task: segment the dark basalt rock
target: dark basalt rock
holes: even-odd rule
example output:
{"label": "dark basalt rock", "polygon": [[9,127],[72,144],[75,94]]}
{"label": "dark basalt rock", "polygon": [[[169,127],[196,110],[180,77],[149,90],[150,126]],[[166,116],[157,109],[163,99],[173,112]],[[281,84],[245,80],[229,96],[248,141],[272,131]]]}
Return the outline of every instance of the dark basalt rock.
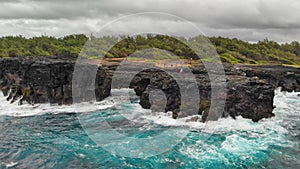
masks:
{"label": "dark basalt rock", "polygon": [[[71,104],[73,103],[72,92],[72,78],[74,69],[75,61],[70,61],[57,59],[39,58],[32,58],[28,59],[22,58],[13,58],[9,59],[0,59],[0,88],[5,96],[8,96],[6,100],[13,102],[20,99],[19,103],[21,104],[25,101],[31,104],[38,103],[44,103]],[[110,92],[110,87],[109,83],[104,83],[104,79],[107,77],[103,69],[99,67],[97,74],[97,78],[95,85],[95,91],[91,91],[96,93],[96,99],[101,100],[109,96]],[[87,100],[81,100],[84,101],[89,101]]]}
{"label": "dark basalt rock", "polygon": [[[272,112],[274,108],[273,104],[274,90],[278,87],[282,87],[282,91],[300,91],[299,78],[300,73],[299,69],[289,67],[279,66],[262,67],[241,65],[237,66],[229,65],[225,65],[226,83],[226,101],[222,116],[223,117],[230,116],[234,118],[240,115],[245,118],[249,118],[256,122],[263,118],[268,118],[274,116]],[[196,79],[199,91],[200,99],[199,105],[189,105],[190,107],[195,106],[199,106],[199,112],[180,112],[180,106],[185,106],[181,104],[179,87],[172,83],[168,76],[163,73],[155,73],[150,71],[137,74],[135,78],[132,81],[131,86],[140,97],[140,102],[141,106],[148,109],[151,108],[151,104],[149,100],[149,90],[154,89],[161,89],[165,94],[167,98],[167,104],[166,102],[165,112],[172,111],[174,118],[198,114],[202,114],[202,121],[206,121],[211,105],[211,87],[209,82],[209,78],[203,66],[199,66],[192,70]],[[161,103],[158,99],[157,104]],[[188,80],[186,86],[188,86],[189,82]],[[166,86],[163,89],[162,86]]]}
{"label": "dark basalt rock", "polygon": [[[273,105],[274,89],[281,86],[283,91],[300,91],[300,70],[292,67],[276,66],[225,65],[226,83],[226,93],[220,93],[220,98],[225,97],[226,101],[223,112],[221,113],[222,117],[230,116],[234,118],[240,115],[243,117],[258,121],[263,118],[268,118],[274,116],[272,112],[274,108]],[[75,62],[74,60],[63,60],[55,58],[12,58],[8,59],[0,59],[0,88],[9,101],[13,102],[20,99],[19,104],[26,102],[31,103],[43,103],[72,104],[74,100],[72,96],[72,80]],[[136,72],[128,87],[134,89],[136,95],[140,97],[140,104],[143,108],[164,111],[172,111],[175,118],[198,114],[202,114],[202,121],[206,121],[210,110],[214,111],[211,101],[211,87],[218,88],[218,85],[211,86],[207,72],[203,65],[198,65],[191,68],[196,80],[200,97],[199,101],[194,97],[194,93],[190,93],[190,97],[186,99],[185,104],[182,103],[180,90],[189,91],[192,82],[188,79],[184,82],[183,89],[180,88],[175,79],[166,72],[156,69],[148,69],[140,71],[133,66],[126,70]],[[110,95],[111,85],[113,75],[118,65],[115,63],[98,67],[96,76],[94,89],[84,89],[82,93],[78,93],[78,95],[95,95],[97,101],[102,100]],[[125,70],[120,78],[127,78],[127,73]],[[88,101],[93,98],[82,97],[83,99],[78,101]],[[179,71],[178,67],[168,71]],[[81,88],[85,88],[84,82],[81,86],[75,86]],[[120,84],[117,88],[125,87]],[[182,112],[180,108],[185,108]],[[90,81],[90,79],[85,79],[86,81]],[[151,97],[156,99],[150,99]]]}
{"label": "dark basalt rock", "polygon": [[[173,111],[174,117],[178,117],[174,114],[178,114],[180,105],[181,105],[180,100],[181,95],[180,94],[180,89],[174,78],[167,73],[161,70],[155,69],[147,69],[147,70],[137,73],[135,77],[132,79],[129,87],[134,89],[134,90],[139,97],[140,95],[140,104],[143,108],[148,109],[150,109],[152,105],[153,106],[157,106],[161,107],[160,105],[164,103],[166,104],[162,107],[165,107],[163,111],[165,112],[169,111]],[[155,99],[151,99],[149,100],[150,95],[152,94],[151,92],[156,90],[161,90],[164,94],[166,98],[166,102],[164,101],[164,97],[156,97]],[[151,108],[155,109],[157,108],[153,107]],[[153,102],[151,105],[151,101]],[[124,74],[126,74],[125,71]]]}
{"label": "dark basalt rock", "polygon": [[246,74],[247,77],[257,77],[257,78],[266,80],[269,83],[275,85],[275,87],[282,87],[282,90],[290,92],[295,91],[300,91],[300,69],[278,65],[274,66],[243,66],[243,70]]}

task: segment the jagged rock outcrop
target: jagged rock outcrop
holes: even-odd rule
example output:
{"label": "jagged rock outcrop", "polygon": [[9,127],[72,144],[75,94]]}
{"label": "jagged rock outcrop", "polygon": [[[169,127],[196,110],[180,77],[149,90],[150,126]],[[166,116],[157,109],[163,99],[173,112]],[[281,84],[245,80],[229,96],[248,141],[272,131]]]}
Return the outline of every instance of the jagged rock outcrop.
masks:
{"label": "jagged rock outcrop", "polygon": [[[9,59],[0,59],[0,90],[7,96],[7,100],[13,102],[20,99],[19,103],[21,104],[25,101],[32,104],[35,103],[46,103],[71,104],[73,103],[72,94],[72,76],[73,74],[75,61],[70,61],[58,59],[44,58],[13,58]],[[96,80],[95,91],[97,100],[101,100],[109,96],[110,92],[110,85],[107,83],[103,83],[106,75],[103,69],[99,67]]]}
{"label": "jagged rock outcrop", "polygon": [[[226,79],[226,97],[225,95],[226,102],[222,113],[218,113],[223,117],[230,116],[233,118],[240,115],[245,118],[249,118],[255,121],[265,118],[274,116],[273,112],[273,104],[274,90],[276,86],[270,83],[266,80],[255,77],[247,77],[244,71],[240,69],[236,69],[231,66],[225,67]],[[149,100],[149,94],[153,88],[163,90],[167,98],[165,109],[164,112],[172,111],[175,118],[179,116],[181,117],[198,114],[202,114],[202,121],[205,121],[211,107],[211,85],[209,82],[209,78],[204,66],[200,66],[192,70],[196,79],[199,91],[200,102],[182,106],[180,98],[181,97],[179,88],[175,80],[171,78],[166,74],[159,71],[154,72],[152,71],[145,71],[138,74],[133,80],[130,87],[135,89],[136,94],[140,96],[140,104],[145,108],[150,108],[151,104]],[[184,112],[180,111],[180,106],[199,107],[198,112],[191,112],[187,109],[183,109],[188,112]],[[187,80],[185,86],[187,86],[193,82]],[[164,103],[162,101],[158,100],[156,104]],[[191,96],[190,100],[196,99]]]}
{"label": "jagged rock outcrop", "polygon": [[[46,103],[73,104],[72,89],[72,82],[75,60],[63,60],[55,58],[11,58],[11,59],[0,59],[0,88],[9,101],[13,102],[19,99],[20,105],[24,102],[33,103]],[[254,121],[274,116],[273,112],[273,105],[274,89],[280,86],[286,91],[300,91],[300,70],[296,68],[280,66],[262,66],[232,65],[225,65],[226,88],[225,93],[220,93],[220,98],[225,96],[226,100],[222,114],[223,117],[229,116],[234,117],[241,115],[242,117],[251,119]],[[172,111],[174,118],[187,116],[194,114],[202,114],[202,121],[206,121],[209,110],[214,110],[211,101],[211,87],[218,88],[218,85],[212,87],[209,81],[209,77],[203,64],[191,68],[197,83],[198,90],[200,98],[195,98],[195,93],[189,93],[190,97],[186,98],[183,105],[181,90],[190,91],[192,81],[185,79],[182,90],[179,86],[176,80],[166,72],[158,69],[148,69],[140,71],[133,66],[127,71],[134,71],[135,75],[127,87],[133,88],[136,93],[140,98],[140,103],[143,108],[152,109],[156,111]],[[110,96],[111,84],[114,72],[119,64],[113,63],[98,67],[95,82],[95,90],[86,89],[82,95],[86,93],[94,93],[98,101]],[[124,71],[121,77],[126,79],[128,72]],[[169,71],[179,71],[179,68],[174,68]],[[121,84],[113,87],[125,87]],[[76,86],[83,88],[85,86]],[[84,99],[81,101],[89,101]]]}
{"label": "jagged rock outcrop", "polygon": [[290,92],[295,91],[299,92],[300,90],[300,69],[298,68],[284,66],[280,65],[272,66],[249,66],[245,65],[241,67],[242,69],[245,73],[247,77],[257,77],[257,78],[266,80],[269,83],[275,85],[275,87],[282,87],[282,90]]}

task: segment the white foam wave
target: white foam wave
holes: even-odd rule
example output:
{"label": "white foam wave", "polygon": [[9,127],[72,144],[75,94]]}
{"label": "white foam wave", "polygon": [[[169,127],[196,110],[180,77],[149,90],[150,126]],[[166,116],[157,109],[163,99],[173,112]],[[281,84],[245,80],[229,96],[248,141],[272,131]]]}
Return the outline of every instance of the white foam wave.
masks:
{"label": "white foam wave", "polygon": [[61,105],[45,103],[46,104],[39,104],[31,105],[27,103],[25,103],[22,105],[18,105],[18,100],[13,103],[8,102],[2,92],[0,90],[0,116],[3,115],[19,117],[41,115],[47,113],[57,114],[60,113],[74,113],[89,112],[98,110],[102,109],[106,109],[114,106],[114,103],[110,102],[106,100],[101,102],[94,102],[90,103],[86,102],[69,105]]}
{"label": "white foam wave", "polygon": [[[254,133],[274,131],[286,134],[287,130],[279,124],[281,124],[284,113],[295,113],[299,115],[300,111],[298,102],[298,108],[293,108],[287,101],[290,99],[299,99],[298,95],[299,93],[294,92],[290,93],[280,92],[280,88],[275,90],[274,104],[276,105],[276,109],[274,111],[276,115],[275,118],[264,119],[256,123],[249,119],[245,119],[241,117],[237,117],[236,120],[230,117],[226,118],[222,118],[217,121],[210,121],[206,123],[200,123],[201,116],[197,115],[173,120],[171,112],[165,113],[153,113],[148,110],[142,109],[138,103],[134,104],[131,104],[133,110],[125,111],[120,113],[128,119],[137,122],[153,122],[156,124],[167,126],[184,126],[210,133],[216,132],[218,133],[232,131],[248,131]],[[33,106],[28,104],[21,105],[17,105],[17,102],[10,104],[7,100],[0,91],[0,115],[17,116],[32,116],[47,113],[70,113],[89,112],[115,107],[123,101],[128,98],[130,92],[133,92],[132,89],[114,89],[111,96],[100,102],[86,103],[74,104],[69,106],[67,105],[59,105],[42,104]],[[190,121],[191,118],[198,119],[197,121]],[[287,110],[287,112],[282,113],[283,108]],[[288,111],[292,108],[296,110]]]}
{"label": "white foam wave", "polygon": [[14,162],[6,163],[2,162],[2,164],[3,164],[8,168],[10,168],[15,166],[19,163],[16,162]]}
{"label": "white foam wave", "polygon": [[[263,133],[278,132],[276,133],[284,134],[288,133],[287,129],[281,125],[282,119],[283,117],[291,114],[296,115],[300,118],[300,113],[299,92],[285,93],[287,92],[281,92],[279,87],[275,92],[274,103],[277,107],[274,109],[275,117],[267,119],[263,119],[258,122],[254,122],[250,119],[246,119],[239,116],[234,119],[230,117],[226,118],[221,118],[216,121],[209,121],[205,123],[200,123],[201,116],[197,115],[187,117],[178,119],[172,119],[172,112],[164,113],[158,113],[152,114],[154,113],[143,115],[143,118],[152,121],[157,124],[167,126],[184,126],[200,130],[203,132],[212,133],[222,133],[232,131],[246,131],[253,135]],[[298,99],[298,103],[293,106],[289,103],[290,99]],[[189,121],[189,119],[195,119],[196,116],[199,120],[195,121]],[[286,111],[282,112],[283,108]]]}

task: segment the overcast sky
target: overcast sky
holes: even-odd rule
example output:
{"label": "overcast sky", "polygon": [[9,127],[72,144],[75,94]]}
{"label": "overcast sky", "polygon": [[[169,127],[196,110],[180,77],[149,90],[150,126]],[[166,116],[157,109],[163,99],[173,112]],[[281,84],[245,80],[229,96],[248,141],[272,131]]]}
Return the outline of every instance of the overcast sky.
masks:
{"label": "overcast sky", "polygon": [[[28,37],[35,36],[39,36],[45,33],[52,36],[62,36],[75,33],[83,33],[88,34],[99,31],[100,27],[113,20],[126,15],[143,12],[162,12],[167,13],[181,17],[191,22],[201,29],[203,33],[209,36],[216,36],[235,37],[249,41],[256,41],[266,38],[280,42],[300,41],[300,0],[0,0],[0,36],[9,35],[23,35]],[[162,17],[145,17],[135,16],[139,26],[157,28],[153,25],[158,25],[161,23],[168,23],[172,28],[180,27],[180,21]],[[134,25],[130,27],[125,22],[122,29],[134,30]]]}

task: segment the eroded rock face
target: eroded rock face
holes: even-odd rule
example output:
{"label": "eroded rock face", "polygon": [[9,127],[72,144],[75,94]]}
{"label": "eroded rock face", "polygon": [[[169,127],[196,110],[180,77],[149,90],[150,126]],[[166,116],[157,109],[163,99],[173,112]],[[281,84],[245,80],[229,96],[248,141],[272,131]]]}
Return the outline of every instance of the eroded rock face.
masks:
{"label": "eroded rock face", "polygon": [[237,116],[241,115],[242,117],[251,119],[255,122],[263,118],[267,118],[275,115],[272,113],[274,106],[273,108],[273,103],[274,91],[275,87],[269,84],[255,81],[251,81],[245,83],[230,87],[227,90],[227,98],[225,107],[224,112],[224,116],[229,115],[234,118]]}
{"label": "eroded rock face", "polygon": [[[25,101],[32,104],[35,103],[46,103],[71,104],[73,103],[72,92],[72,79],[74,68],[75,61],[70,61],[55,59],[36,59],[13,58],[11,59],[4,59],[0,60],[0,87],[4,95],[8,95],[7,100],[13,102],[21,98],[23,98],[18,102],[21,104]],[[103,83],[106,75],[103,69],[99,67],[96,80],[95,91],[97,100],[101,100],[109,96],[110,92],[110,87],[109,83]]]}
{"label": "eroded rock face", "polygon": [[[274,89],[280,86],[286,91],[300,91],[300,73],[299,69],[289,67],[277,66],[261,66],[257,67],[242,65],[225,65],[226,88],[225,93],[220,93],[220,98],[225,97],[226,101],[224,109],[219,114],[223,117],[230,116],[234,118],[240,115],[245,118],[251,119],[254,121],[274,116],[273,112],[273,105]],[[0,87],[3,93],[7,96],[7,100],[13,102],[21,98],[20,105],[24,102],[33,103],[46,103],[73,104],[72,89],[72,81],[75,61],[70,61],[58,59],[39,58],[39,59],[12,58],[12,59],[0,59]],[[203,64],[191,68],[196,81],[200,98],[195,98],[194,90],[190,90],[192,81],[185,79],[181,88],[175,79],[166,72],[158,69],[148,69],[141,71],[137,70],[134,66],[123,72],[121,78],[127,79],[128,71],[134,71],[135,75],[128,86],[133,89],[140,98],[140,104],[143,108],[156,110],[169,111],[173,111],[173,118],[183,117],[198,114],[202,114],[202,121],[206,121],[210,109],[213,113],[215,107],[211,105],[211,87],[218,88],[218,85],[211,86],[209,77]],[[84,92],[76,94],[85,96],[88,93],[94,93],[97,101],[102,100],[110,95],[111,85],[113,75],[118,65],[114,63],[97,68],[97,72],[95,81],[95,88],[82,90]],[[190,97],[187,97],[183,103],[182,98],[182,90],[187,92]],[[169,70],[179,72],[179,67]],[[123,88],[122,83],[120,83],[116,88]],[[82,97],[85,99],[78,101],[89,101],[89,98]],[[84,84],[76,87],[85,88]],[[160,97],[163,93],[165,97]]]}
{"label": "eroded rock face", "polygon": [[[129,87],[134,89],[137,95],[140,96],[140,104],[143,108],[148,109],[152,108],[153,110],[158,109],[155,107],[164,107],[164,112],[171,111],[173,112],[173,118],[177,118],[180,109],[181,103],[181,99],[180,101],[181,96],[180,89],[175,79],[166,72],[158,69],[148,69],[148,70],[137,72],[136,76],[132,79]],[[160,96],[155,97],[157,94],[157,90],[161,91],[166,97],[158,97]],[[154,95],[152,99],[148,99],[152,96],[150,95]]]}
{"label": "eroded rock face", "polygon": [[[226,103],[223,111],[220,115],[224,117],[230,116],[234,118],[240,115],[245,118],[249,118],[256,122],[263,118],[268,118],[274,116],[272,112],[274,108],[273,103],[274,91],[277,87],[281,87],[285,91],[300,90],[299,76],[300,74],[299,69],[281,66],[267,67],[255,67],[239,65],[240,66],[227,65],[225,66],[226,82]],[[211,107],[211,87],[208,74],[206,72],[204,66],[199,66],[192,69],[196,79],[199,91],[200,98],[200,102],[187,105],[190,107],[197,107],[200,109],[196,112],[182,112],[181,106],[187,106],[182,104],[180,97],[181,95],[178,86],[176,85],[176,81],[165,74],[160,72],[146,71],[138,74],[132,81],[131,86],[140,97],[140,103],[143,107],[148,109],[151,108],[151,104],[149,100],[149,92],[152,89],[160,89],[165,93],[168,100],[165,108],[165,112],[172,111],[174,118],[198,114],[202,114],[202,121],[206,121],[210,108],[212,112],[214,107]],[[187,80],[186,88],[190,82]],[[160,104],[159,100],[156,104]]]}
{"label": "eroded rock face", "polygon": [[242,69],[245,73],[247,77],[257,77],[257,78],[266,80],[269,83],[277,87],[282,87],[282,90],[290,92],[295,91],[299,92],[300,90],[300,69],[298,68],[289,67],[278,65],[274,66],[243,66]]}

